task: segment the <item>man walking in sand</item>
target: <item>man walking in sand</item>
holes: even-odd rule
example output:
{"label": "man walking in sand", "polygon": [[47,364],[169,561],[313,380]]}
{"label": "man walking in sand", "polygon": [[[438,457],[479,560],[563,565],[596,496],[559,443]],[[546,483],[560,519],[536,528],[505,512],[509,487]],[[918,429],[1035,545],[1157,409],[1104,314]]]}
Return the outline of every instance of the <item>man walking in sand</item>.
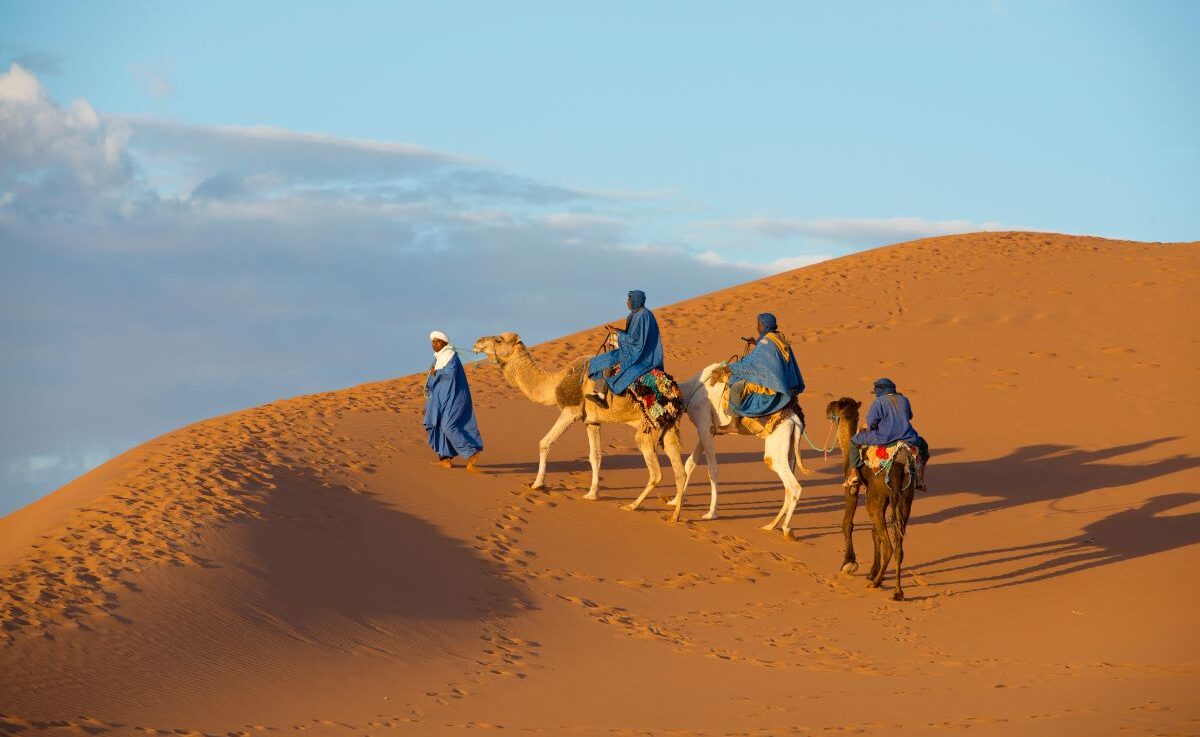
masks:
{"label": "man walking in sand", "polygon": [[426,401],[424,420],[429,444],[439,458],[434,463],[451,469],[454,456],[467,457],[467,471],[478,472],[477,461],[483,448],[483,442],[476,422],[470,390],[462,363],[446,335],[438,330],[429,334],[435,359],[427,374],[425,389]]}

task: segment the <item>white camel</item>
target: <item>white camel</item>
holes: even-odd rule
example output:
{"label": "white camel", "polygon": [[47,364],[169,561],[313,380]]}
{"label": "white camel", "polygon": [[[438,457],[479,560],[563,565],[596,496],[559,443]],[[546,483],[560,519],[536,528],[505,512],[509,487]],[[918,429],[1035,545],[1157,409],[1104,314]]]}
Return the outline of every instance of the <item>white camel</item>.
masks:
{"label": "white camel", "polygon": [[[719,472],[714,443],[715,436],[733,434],[752,435],[756,433],[728,414],[724,402],[724,395],[728,385],[729,371],[725,364],[715,363],[708,366],[695,376],[679,385],[685,401],[687,414],[697,429],[699,439],[697,445],[686,461],[684,485],[679,497],[671,501],[681,507],[683,493],[697,464],[696,455],[702,451],[706,459],[710,481],[710,508],[702,518],[709,521],[718,517],[718,484]],[[801,416],[789,409],[786,417],[764,440],[764,463],[780,477],[784,487],[784,499],[782,507],[772,522],[763,526],[763,530],[772,530],[783,520],[782,531],[786,538],[790,534],[790,523],[802,489],[795,473],[797,466],[806,475],[813,472],[804,465],[800,455],[800,440],[805,427]]]}
{"label": "white camel", "polygon": [[[559,418],[539,442],[539,468],[531,489],[544,489],[548,454],[552,445],[573,422],[585,422],[589,443],[589,460],[592,472],[591,486],[584,499],[597,500],[601,461],[600,424],[605,423],[625,424],[635,428],[635,442],[642,453],[649,473],[648,483],[638,498],[623,508],[634,511],[663,479],[656,448],[661,431],[646,431],[644,415],[634,400],[625,395],[610,395],[608,409],[584,401],[582,383],[589,358],[581,356],[559,371],[547,372],[538,367],[517,333],[507,332],[500,335],[480,337],[474,345],[475,352],[486,354],[498,364],[506,381],[536,403],[560,408]],[[679,519],[685,482],[678,423],[661,434],[662,445],[672,465],[676,487],[675,507],[672,522]]]}

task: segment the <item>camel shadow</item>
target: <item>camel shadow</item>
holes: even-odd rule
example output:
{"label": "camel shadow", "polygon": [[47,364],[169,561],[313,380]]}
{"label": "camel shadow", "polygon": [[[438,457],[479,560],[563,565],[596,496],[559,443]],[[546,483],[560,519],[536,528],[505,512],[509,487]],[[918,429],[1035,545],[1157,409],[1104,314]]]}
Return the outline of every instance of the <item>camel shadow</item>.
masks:
{"label": "camel shadow", "polygon": [[1116,457],[1144,450],[1179,438],[1165,437],[1097,450],[1087,450],[1065,445],[1043,444],[1022,447],[1005,456],[989,460],[938,464],[936,451],[929,465],[927,480],[932,493],[966,492],[988,498],[927,514],[920,513],[920,496],[914,506],[913,523],[924,524],[937,523],[964,516],[985,514],[1031,503],[1053,501],[1101,489],[1131,485],[1200,466],[1200,457],[1177,455],[1147,463],[1127,464],[1107,462]]}
{"label": "camel shadow", "polygon": [[[1121,511],[1084,526],[1078,535],[1037,543],[956,554],[922,564],[919,571],[922,576],[939,576],[938,586],[969,586],[964,592],[1003,588],[1042,581],[1114,563],[1126,561],[1200,543],[1200,511],[1181,514],[1165,514],[1200,501],[1200,493],[1179,492],[1156,496],[1131,509]],[[972,575],[976,570],[1001,568],[999,571]],[[940,576],[947,574],[953,577],[944,581]]]}

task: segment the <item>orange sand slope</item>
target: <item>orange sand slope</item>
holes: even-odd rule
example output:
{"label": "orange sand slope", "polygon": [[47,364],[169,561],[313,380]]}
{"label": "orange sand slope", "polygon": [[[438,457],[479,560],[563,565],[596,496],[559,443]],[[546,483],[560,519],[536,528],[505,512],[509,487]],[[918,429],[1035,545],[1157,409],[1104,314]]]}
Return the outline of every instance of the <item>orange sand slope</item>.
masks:
{"label": "orange sand slope", "polygon": [[[758,311],[774,310],[797,351],[810,390],[802,397],[814,442],[825,437],[824,405],[843,394],[867,401],[871,379],[888,374],[913,399],[917,426],[934,446],[928,493],[917,496],[906,542],[906,602],[864,587],[864,575],[842,576],[840,458],[811,454],[792,539],[756,529],[777,511],[783,492],[754,438],[721,438],[722,518],[702,523],[708,490],[703,467],[693,479],[682,523],[671,525],[660,502],[634,514],[620,510],[647,478],[628,427],[605,427],[601,502],[580,499],[589,482],[584,428],[573,426],[552,451],[548,492],[530,492],[538,442],[557,412],[524,400],[489,364],[469,369],[487,447],[484,477],[432,467],[421,429],[420,376],[287,400],[191,425],[135,449],[0,522],[0,733],[27,734],[456,734],[494,729],[542,735],[927,733],[968,728],[982,734],[1200,734],[1200,657],[1192,567],[1200,562],[1200,454],[1195,446],[1200,353],[1197,244],[1145,244],[1031,233],[997,233],[929,239],[858,254],[658,309],[670,370],[681,379],[738,350]],[[543,367],[557,366],[595,346],[595,329],[533,348]],[[869,523],[860,508],[855,541],[860,560],[871,556]]]}

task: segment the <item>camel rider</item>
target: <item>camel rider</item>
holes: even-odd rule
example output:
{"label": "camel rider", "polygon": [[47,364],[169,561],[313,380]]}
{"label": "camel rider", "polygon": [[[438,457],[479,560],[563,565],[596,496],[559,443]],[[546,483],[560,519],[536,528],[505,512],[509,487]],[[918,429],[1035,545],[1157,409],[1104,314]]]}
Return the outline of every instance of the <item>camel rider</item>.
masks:
{"label": "camel rider", "polygon": [[930,456],[928,445],[911,424],[913,413],[908,398],[898,393],[894,382],[886,377],[874,381],[873,390],[876,397],[867,413],[864,426],[851,440],[851,457],[854,468],[862,467],[863,462],[861,448],[865,446],[886,446],[903,440],[919,449],[920,458],[917,488],[924,489],[924,467]]}
{"label": "camel rider", "polygon": [[446,335],[438,330],[429,334],[434,354],[434,361],[426,376],[426,403],[424,419],[428,442],[439,458],[434,463],[446,468],[452,468],[452,459],[456,456],[467,457],[467,471],[478,472],[477,462],[484,445],[476,422],[470,390],[462,363]]}
{"label": "camel rider", "polygon": [[776,317],[770,313],[761,313],[757,319],[758,337],[750,354],[741,360],[730,364],[730,389],[729,412],[732,416],[753,417],[765,417],[780,411],[793,402],[796,396],[804,391],[805,385],[790,345],[778,328]]}
{"label": "camel rider", "polygon": [[645,293],[639,290],[628,291],[627,306],[630,310],[623,330],[607,324],[606,329],[617,334],[617,348],[592,358],[588,367],[587,375],[592,381],[591,392],[585,395],[587,399],[604,408],[608,407],[607,392],[611,389],[614,395],[622,393],[636,380],[652,370],[663,370],[663,349],[657,322],[652,312],[645,307]]}

